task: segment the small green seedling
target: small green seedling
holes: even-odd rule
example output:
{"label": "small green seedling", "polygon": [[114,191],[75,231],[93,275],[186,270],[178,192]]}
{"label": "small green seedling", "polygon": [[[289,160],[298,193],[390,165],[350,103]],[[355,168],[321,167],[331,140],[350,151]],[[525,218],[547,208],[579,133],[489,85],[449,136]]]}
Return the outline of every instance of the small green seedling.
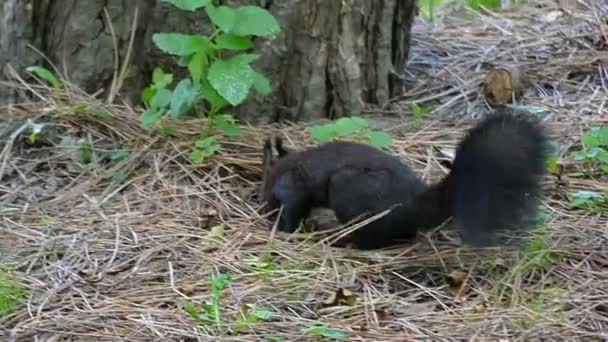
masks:
{"label": "small green seedling", "polygon": [[347,337],[345,332],[341,330],[327,327],[319,325],[315,325],[307,329],[306,332],[307,334],[312,336],[325,338],[331,340],[341,341],[346,340]]}
{"label": "small green seedling", "polygon": [[359,117],[343,117],[335,121],[322,125],[316,125],[310,128],[311,137],[315,140],[322,143],[346,137],[353,137],[366,142],[380,149],[387,149],[392,144],[392,138],[387,134],[383,132],[370,129],[366,119]]}
{"label": "small green seedling", "polygon": [[184,309],[188,315],[189,315],[201,325],[207,326],[210,325],[215,325],[220,330],[222,320],[221,313],[221,292],[232,283],[231,275],[221,274],[220,275],[212,277],[211,282],[211,291],[212,293],[211,302],[205,302],[200,305],[201,310],[197,309],[192,303],[188,302],[184,304]]}
{"label": "small green seedling", "polygon": [[245,309],[241,311],[241,318],[238,319],[234,326],[234,330],[237,334],[241,332],[248,327],[250,327],[256,323],[260,321],[266,321],[270,320],[273,316],[272,312],[265,310],[257,310],[251,314],[247,312],[247,308],[245,305]]}
{"label": "small green seedling", "polygon": [[421,106],[414,102],[414,103],[411,104],[411,110],[414,120],[419,120],[430,113],[432,111],[431,110],[430,106]]}
{"label": "small green seedling", "polygon": [[219,145],[214,137],[208,137],[197,140],[195,143],[195,149],[191,152],[190,157],[191,160],[196,163],[200,163],[209,157],[210,157],[221,151],[221,146]]}

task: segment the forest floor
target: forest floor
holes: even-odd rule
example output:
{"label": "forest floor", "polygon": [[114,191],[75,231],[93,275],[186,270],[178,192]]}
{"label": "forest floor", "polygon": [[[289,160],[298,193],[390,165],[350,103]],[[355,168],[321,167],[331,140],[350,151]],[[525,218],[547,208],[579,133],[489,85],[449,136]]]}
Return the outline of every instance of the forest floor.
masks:
{"label": "forest floor", "polygon": [[[590,203],[608,190],[606,177],[595,169],[607,166],[576,160],[572,152],[581,149],[581,136],[590,127],[606,125],[608,110],[608,4],[599,9],[600,1],[578,1],[578,10],[567,14],[547,0],[544,9],[526,5],[516,11],[473,13],[448,17],[435,25],[418,21],[414,28],[408,78],[410,86],[395,104],[407,116],[413,101],[433,111],[418,121],[395,119],[401,124],[389,131],[393,138],[392,150],[428,181],[435,181],[447,172],[439,162],[447,157],[474,117],[488,112],[480,92],[480,81],[492,66],[516,62],[527,66],[531,84],[519,104],[541,118],[559,147],[555,171],[544,179],[543,222],[524,247],[472,250],[460,244],[453,231],[424,233],[413,243],[390,249],[366,252],[327,246],[328,233],[270,234],[271,222],[259,214],[257,191],[261,174],[261,144],[270,133],[281,134],[288,145],[299,149],[313,144],[305,126],[245,127],[241,135],[226,142],[225,151],[203,166],[191,164],[187,155],[198,130],[197,120],[177,123],[177,137],[168,140],[151,135],[139,125],[139,109],[105,104],[74,89],[60,97],[39,92],[44,101],[10,108],[11,124],[4,124],[0,164],[0,293],[14,291],[24,302],[0,319],[2,339],[50,341],[66,340],[236,340],[293,341],[320,338],[355,341],[454,340],[608,340],[608,219],[600,196],[590,207],[574,208],[572,199]],[[28,120],[44,125],[48,131],[34,147],[27,143]],[[26,287],[22,290],[10,280],[9,274]],[[198,321],[185,311],[199,311]]]}

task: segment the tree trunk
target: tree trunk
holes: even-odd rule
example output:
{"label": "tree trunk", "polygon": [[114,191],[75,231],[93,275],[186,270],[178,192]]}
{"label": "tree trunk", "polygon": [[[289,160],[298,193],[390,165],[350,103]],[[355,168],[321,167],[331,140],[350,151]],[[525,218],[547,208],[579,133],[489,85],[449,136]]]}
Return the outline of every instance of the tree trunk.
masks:
{"label": "tree trunk", "polygon": [[[230,0],[222,2],[228,5],[259,4],[275,15],[282,28],[281,34],[272,41],[262,39],[256,40],[256,52],[262,56],[254,66],[272,80],[273,95],[262,97],[252,92],[251,98],[235,110],[239,117],[252,123],[282,119],[296,121],[356,114],[367,104],[382,105],[401,91],[400,77],[408,55],[410,29],[414,15],[415,0],[285,0],[247,1]],[[126,78],[121,89],[121,95],[138,104],[142,88],[149,83],[152,69],[157,66],[173,71],[177,65],[173,57],[165,55],[152,44],[151,35],[156,32],[173,32],[192,33],[209,32],[209,23],[204,13],[185,13],[157,0],[4,0],[0,8],[0,65],[7,76],[8,64],[20,73],[29,65],[43,63],[44,59],[27,46],[30,44],[42,52],[68,80],[89,92],[109,89],[116,65],[113,39],[117,42],[120,64],[125,58],[135,11],[138,10],[138,23]],[[16,94],[5,88],[0,90],[0,100],[3,104],[16,101]],[[109,14],[111,25],[107,21],[104,10]]]}

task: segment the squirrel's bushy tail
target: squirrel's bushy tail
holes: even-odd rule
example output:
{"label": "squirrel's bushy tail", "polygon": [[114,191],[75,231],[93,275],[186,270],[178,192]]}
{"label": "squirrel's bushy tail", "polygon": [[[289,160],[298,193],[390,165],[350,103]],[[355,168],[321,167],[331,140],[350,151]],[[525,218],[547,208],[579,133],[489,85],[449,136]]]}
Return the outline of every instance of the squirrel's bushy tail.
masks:
{"label": "squirrel's bushy tail", "polygon": [[453,216],[465,242],[476,246],[493,244],[497,231],[513,231],[524,227],[526,217],[535,211],[542,188],[542,178],[545,172],[546,138],[540,125],[523,116],[504,113],[496,113],[485,118],[469,131],[459,144],[449,175],[430,190],[440,196],[447,209]]}

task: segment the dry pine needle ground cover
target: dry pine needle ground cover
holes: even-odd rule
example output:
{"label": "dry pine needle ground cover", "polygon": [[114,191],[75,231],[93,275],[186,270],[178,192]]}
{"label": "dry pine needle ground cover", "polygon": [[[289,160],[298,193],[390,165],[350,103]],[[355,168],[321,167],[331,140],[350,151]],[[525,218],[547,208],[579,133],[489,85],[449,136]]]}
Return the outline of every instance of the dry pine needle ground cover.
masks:
{"label": "dry pine needle ground cover", "polygon": [[[260,143],[270,133],[280,133],[288,143],[301,148],[312,143],[302,126],[244,128],[242,136],[227,142],[223,153],[203,167],[188,162],[188,149],[197,133],[198,121],[176,123],[179,140],[152,136],[139,127],[139,109],[106,105],[73,88],[52,96],[45,89],[21,83],[17,86],[38,93],[43,101],[3,110],[11,121],[4,124],[0,174],[0,267],[11,272],[27,289],[23,305],[0,319],[0,337],[9,340],[248,340],[281,341],[313,340],[321,335],[350,341],[465,340],[608,339],[608,225],[604,211],[572,210],[566,196],[578,190],[607,191],[606,178],[581,176],[583,167],[569,153],[580,146],[579,138],[586,127],[606,124],[608,89],[608,5],[599,1],[578,1],[576,11],[560,12],[553,2],[535,2],[519,12],[481,13],[447,18],[435,28],[419,22],[414,29],[410,68],[411,85],[394,105],[408,111],[411,102],[433,105],[428,120],[406,123],[390,131],[394,139],[392,150],[431,182],[447,172],[440,164],[471,122],[454,120],[488,112],[479,93],[481,77],[495,64],[518,62],[527,65],[532,83],[521,103],[543,109],[541,114],[553,138],[560,142],[559,173],[545,178],[545,222],[523,247],[474,251],[460,245],[453,231],[423,233],[415,242],[389,250],[367,252],[329,247],[324,241],[330,233],[270,234],[271,223],[259,214],[256,188],[260,181]],[[27,127],[27,120],[44,123],[51,131],[46,145],[29,147],[19,129]],[[183,311],[188,304],[213,303],[215,293],[219,320],[199,323]],[[213,291],[212,277],[230,274],[231,282],[222,291]],[[91,145],[91,165],[79,165],[82,141]],[[243,314],[264,313],[250,325],[243,324]],[[123,148],[122,160],[107,159],[113,150]],[[96,115],[93,106],[103,107],[108,117]]]}

